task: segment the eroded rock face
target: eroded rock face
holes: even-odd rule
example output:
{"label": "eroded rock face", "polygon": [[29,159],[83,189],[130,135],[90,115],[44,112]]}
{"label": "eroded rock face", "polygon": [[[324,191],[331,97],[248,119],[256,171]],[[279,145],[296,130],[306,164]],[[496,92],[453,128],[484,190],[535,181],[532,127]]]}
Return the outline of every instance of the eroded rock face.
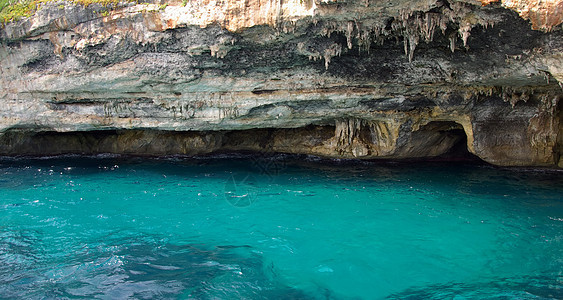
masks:
{"label": "eroded rock face", "polygon": [[[391,159],[436,157],[457,151],[461,147],[488,162],[499,165],[561,167],[562,141],[561,103],[563,75],[563,37],[558,10],[543,23],[527,15],[532,24],[507,7],[523,13],[508,1],[481,6],[481,1],[250,1],[190,1],[166,6],[126,4],[110,9],[94,5],[84,7],[58,3],[46,4],[31,18],[6,25],[0,32],[0,133],[0,154],[122,153],[152,155],[186,154],[191,155],[221,151],[266,151],[309,154],[338,158]],[[547,1],[559,10],[561,1]],[[519,1],[520,7],[533,1]]]}
{"label": "eroded rock face", "polygon": [[[556,26],[557,26],[563,22],[563,1],[559,0],[512,0],[508,1],[502,1],[501,5],[504,7],[511,9],[519,13],[520,16],[525,19],[530,21],[534,30],[551,31]],[[483,5],[487,5],[493,2],[501,2],[500,0],[480,0]]]}

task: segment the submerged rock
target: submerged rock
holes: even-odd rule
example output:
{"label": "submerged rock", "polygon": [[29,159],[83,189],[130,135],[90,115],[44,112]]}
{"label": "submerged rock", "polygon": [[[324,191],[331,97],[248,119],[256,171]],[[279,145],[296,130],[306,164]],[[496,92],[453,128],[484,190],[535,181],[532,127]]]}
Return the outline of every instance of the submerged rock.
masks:
{"label": "submerged rock", "polygon": [[490,1],[387,1],[346,0],[233,1],[203,1],[139,4],[125,2],[108,6],[93,4],[86,7],[65,2],[45,2],[31,17],[5,24],[0,31],[0,155],[39,155],[73,153],[120,153],[154,155],[186,154],[191,155],[220,151],[267,151],[308,154],[339,158],[388,159],[422,158],[469,153],[496,165],[562,167],[563,140],[562,105],[563,62],[562,1],[516,1],[497,3]]}

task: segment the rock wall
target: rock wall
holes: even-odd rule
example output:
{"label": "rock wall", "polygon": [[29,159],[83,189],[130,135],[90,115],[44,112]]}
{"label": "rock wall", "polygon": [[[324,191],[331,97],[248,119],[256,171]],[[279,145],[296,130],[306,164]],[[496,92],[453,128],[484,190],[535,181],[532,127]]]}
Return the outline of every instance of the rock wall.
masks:
{"label": "rock wall", "polygon": [[[124,3],[108,6],[95,4],[85,7],[64,2],[46,2],[32,17],[4,25],[0,32],[0,155],[41,155],[71,153],[121,153],[151,155],[187,154],[191,155],[221,151],[266,151],[308,154],[340,158],[385,159],[428,158],[466,151],[496,165],[563,167],[562,107],[563,58],[562,1],[413,1],[255,0],[195,1],[145,4]],[[544,19],[536,16],[543,10]]]}

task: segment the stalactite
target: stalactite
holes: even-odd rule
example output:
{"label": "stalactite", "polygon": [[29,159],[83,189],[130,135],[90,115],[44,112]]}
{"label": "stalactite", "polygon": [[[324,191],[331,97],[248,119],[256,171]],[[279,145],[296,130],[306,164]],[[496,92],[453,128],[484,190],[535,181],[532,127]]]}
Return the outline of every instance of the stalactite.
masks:
{"label": "stalactite", "polygon": [[[467,47],[468,39],[473,28],[480,25],[485,27],[492,26],[497,22],[501,21],[499,17],[490,12],[475,12],[468,3],[453,2],[448,7],[443,6],[437,11],[428,12],[404,10],[398,11],[398,17],[392,20],[390,28],[388,28],[389,18],[373,18],[360,21],[356,20],[340,21],[324,21],[319,30],[319,34],[330,38],[333,33],[343,34],[346,38],[346,47],[351,50],[354,46],[354,37],[357,41],[358,51],[364,50],[368,53],[372,43],[382,43],[390,37],[403,38],[405,56],[412,62],[416,48],[422,40],[427,43],[433,42],[438,27],[444,36],[448,27],[456,29],[465,47]],[[448,35],[450,51],[454,52],[456,47],[456,36]],[[329,57],[325,62],[331,62]]]}
{"label": "stalactite", "polygon": [[335,128],[335,135],[339,148],[346,148],[352,144],[354,140],[359,134],[364,121],[359,119],[353,118],[348,119],[336,121]]}
{"label": "stalactite", "polygon": [[[428,43],[433,41],[436,29],[439,28],[444,35],[450,22],[454,26],[457,24],[459,34],[465,47],[473,27],[480,25],[485,27],[492,26],[501,20],[498,17],[486,12],[480,13],[475,13],[467,4],[456,2],[450,5],[451,9],[446,7],[442,7],[441,12],[422,12],[400,11],[398,21],[392,23],[392,28],[393,32],[399,32],[403,37],[405,54],[411,62],[412,61],[415,49],[421,39]],[[449,36],[450,46],[451,52],[455,51],[455,36]]]}
{"label": "stalactite", "polygon": [[428,42],[433,40],[434,32],[437,25],[439,25],[439,21],[441,18],[439,14],[433,13],[426,13],[424,16],[424,20],[421,25],[421,30],[424,34],[425,40],[426,41]]}
{"label": "stalactite", "polygon": [[395,143],[396,139],[391,132],[388,126],[385,122],[376,122],[363,119],[353,118],[349,118],[335,121],[335,136],[336,146],[341,154],[344,153],[350,154],[354,157],[363,157],[369,155],[377,155],[385,153],[389,153],[395,149]]}
{"label": "stalactite", "polygon": [[411,35],[408,37],[409,43],[409,51],[408,56],[409,62],[412,62],[414,56],[414,52],[417,46],[419,41],[419,37],[416,35]]}
{"label": "stalactite", "polygon": [[464,47],[466,47],[468,38],[470,36],[470,32],[472,28],[471,24],[467,23],[462,23],[464,24],[460,24],[459,29],[459,34],[462,39]]}
{"label": "stalactite", "polygon": [[456,42],[456,36],[453,34],[449,36],[450,49],[453,54],[455,52]]}
{"label": "stalactite", "polygon": [[546,95],[542,95],[540,98],[540,104],[537,112],[529,122],[530,144],[535,149],[538,156],[545,156],[547,154],[554,159],[559,160],[559,157],[553,155],[557,146],[557,131],[555,128],[559,126],[560,120],[556,117],[558,104],[560,100],[560,96]]}
{"label": "stalactite", "polygon": [[333,43],[329,45],[326,45],[322,48],[317,45],[317,49],[310,49],[303,41],[297,45],[297,49],[296,49],[299,54],[308,56],[309,60],[316,61],[320,59],[324,59],[325,63],[325,69],[329,70],[328,69],[330,63],[332,58],[336,56],[340,56],[342,52],[342,46],[337,43]]}
{"label": "stalactite", "polygon": [[325,61],[325,69],[328,70],[329,65],[331,61],[331,58],[336,56],[340,56],[342,52],[342,48],[340,44],[335,44],[337,43],[333,44],[328,48],[327,47],[324,51],[323,57]]}
{"label": "stalactite", "polygon": [[364,49],[368,54],[370,49],[372,41],[370,31],[366,30],[362,30],[362,31],[358,33],[359,49]]}
{"label": "stalactite", "polygon": [[352,35],[354,28],[354,24],[352,21],[348,21],[347,24],[347,28],[346,33],[347,43],[348,49],[352,49]]}
{"label": "stalactite", "polygon": [[521,101],[525,103],[529,101],[530,97],[530,95],[534,95],[534,90],[530,88],[520,88],[516,90],[516,89],[509,87],[502,87],[501,90],[502,98],[504,102],[506,102],[510,103],[513,108],[514,108],[517,103]]}
{"label": "stalactite", "polygon": [[447,23],[445,18],[441,14],[430,12],[426,13],[418,12],[411,12],[401,11],[399,14],[400,18],[400,22],[393,23],[392,27],[394,31],[402,32],[405,54],[411,63],[414,56],[414,52],[421,39],[428,43],[429,42],[433,41],[436,28],[439,27],[444,33],[447,28]]}

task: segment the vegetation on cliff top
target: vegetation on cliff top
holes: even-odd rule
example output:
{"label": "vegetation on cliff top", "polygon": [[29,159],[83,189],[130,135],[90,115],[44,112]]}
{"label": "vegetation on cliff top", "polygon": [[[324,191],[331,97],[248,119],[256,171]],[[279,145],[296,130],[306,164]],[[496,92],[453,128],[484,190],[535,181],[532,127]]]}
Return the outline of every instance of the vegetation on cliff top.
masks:
{"label": "vegetation on cliff top", "polygon": [[6,0],[0,0],[0,22],[4,23],[19,19],[23,17],[29,17],[38,5],[34,1],[28,1]]}
{"label": "vegetation on cliff top", "polygon": [[[3,24],[14,21],[16,21],[22,18],[31,16],[41,5],[45,3],[59,1],[57,0],[0,0],[0,22]],[[75,4],[79,4],[85,6],[96,3],[104,6],[115,5],[124,1],[116,0],[65,0],[65,2],[69,2]],[[64,2],[60,1],[61,2],[60,7],[64,9]]]}

